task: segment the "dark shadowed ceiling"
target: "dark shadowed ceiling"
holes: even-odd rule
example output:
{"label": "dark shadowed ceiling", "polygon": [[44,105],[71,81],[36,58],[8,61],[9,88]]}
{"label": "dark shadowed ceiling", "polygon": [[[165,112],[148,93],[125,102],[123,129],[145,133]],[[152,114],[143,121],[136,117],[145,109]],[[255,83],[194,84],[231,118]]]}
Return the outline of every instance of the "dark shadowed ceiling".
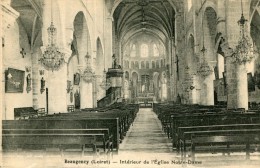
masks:
{"label": "dark shadowed ceiling", "polygon": [[11,5],[14,9],[20,13],[20,15],[17,20],[18,24],[24,28],[27,34],[28,39],[31,45],[32,47],[38,35],[40,35],[41,30],[41,26],[42,20],[41,22],[42,14],[42,8],[41,8],[43,0],[11,0]]}
{"label": "dark shadowed ceiling", "polygon": [[113,14],[115,26],[115,31],[117,35],[121,40],[121,42],[126,43],[130,39],[135,36],[140,35],[140,33],[148,33],[158,38],[164,43],[168,37],[174,37],[175,21],[175,12],[168,0],[123,0],[118,6]]}

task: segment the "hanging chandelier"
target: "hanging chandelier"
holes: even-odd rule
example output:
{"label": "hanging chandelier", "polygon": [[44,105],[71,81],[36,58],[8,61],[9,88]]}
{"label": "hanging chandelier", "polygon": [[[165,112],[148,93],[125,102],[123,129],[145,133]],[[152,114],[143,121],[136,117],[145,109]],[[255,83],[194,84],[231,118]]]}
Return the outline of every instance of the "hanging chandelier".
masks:
{"label": "hanging chandelier", "polygon": [[213,72],[210,67],[207,61],[206,60],[205,54],[207,51],[207,49],[205,47],[204,42],[205,44],[204,39],[204,24],[203,19],[202,17],[202,22],[203,38],[203,46],[201,50],[202,56],[202,60],[197,71],[197,72],[201,77],[205,78],[211,74]]}
{"label": "hanging chandelier", "polygon": [[255,57],[255,52],[253,47],[253,43],[252,45],[248,36],[247,30],[247,26],[246,22],[249,20],[246,20],[243,14],[243,7],[242,0],[241,1],[241,10],[242,12],[240,20],[239,19],[238,23],[240,27],[240,35],[239,39],[238,44],[235,48],[233,55],[234,62],[235,62],[241,65],[241,64],[245,64],[251,62]]}
{"label": "hanging chandelier", "polygon": [[211,74],[213,72],[208,63],[206,60],[205,55],[206,51],[207,51],[204,45],[204,37],[203,40],[203,47],[201,51],[202,53],[203,58],[202,56],[202,62],[201,62],[199,67],[197,71],[198,74],[204,78],[205,78]]}
{"label": "hanging chandelier", "polygon": [[106,76],[106,72],[104,68],[103,75],[103,79],[100,85],[100,87],[104,90],[108,90],[106,89],[110,88],[111,84],[108,80],[107,82]]}
{"label": "hanging chandelier", "polygon": [[81,76],[86,83],[91,83],[94,79],[95,81],[95,75],[93,71],[92,70],[89,60],[91,56],[90,56],[88,52],[87,51],[87,55],[85,57],[86,63],[87,65],[85,69],[81,75]]}
{"label": "hanging chandelier", "polygon": [[56,71],[60,69],[63,64],[65,63],[65,58],[64,60],[65,54],[61,52],[56,44],[57,29],[55,27],[53,23],[52,8],[52,2],[51,4],[51,23],[47,30],[48,34],[48,44],[46,48],[44,48],[44,51],[40,59],[39,60],[45,69],[48,70]]}

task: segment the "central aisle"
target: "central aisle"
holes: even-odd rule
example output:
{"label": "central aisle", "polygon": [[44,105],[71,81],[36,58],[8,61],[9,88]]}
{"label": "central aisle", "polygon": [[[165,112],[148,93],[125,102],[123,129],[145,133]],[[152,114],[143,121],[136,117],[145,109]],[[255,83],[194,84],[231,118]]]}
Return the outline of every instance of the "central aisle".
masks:
{"label": "central aisle", "polygon": [[120,146],[120,153],[125,152],[134,152],[155,153],[172,153],[171,144],[170,140],[167,137],[162,130],[162,127],[160,122],[156,114],[149,108],[140,108],[136,118],[123,141],[121,145]]}

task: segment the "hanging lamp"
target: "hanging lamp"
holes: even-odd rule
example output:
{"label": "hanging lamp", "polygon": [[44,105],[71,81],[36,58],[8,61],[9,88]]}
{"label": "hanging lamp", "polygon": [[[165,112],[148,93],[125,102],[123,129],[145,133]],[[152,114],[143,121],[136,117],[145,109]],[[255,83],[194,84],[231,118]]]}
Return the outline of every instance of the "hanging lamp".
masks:
{"label": "hanging lamp", "polygon": [[211,74],[213,72],[208,63],[206,60],[206,58],[205,54],[207,51],[206,47],[205,49],[204,34],[204,26],[203,17],[202,20],[202,24],[203,40],[203,46],[201,50],[202,58],[202,60],[198,69],[197,72],[201,77],[205,78]]}
{"label": "hanging lamp", "polygon": [[235,62],[241,65],[241,64],[245,64],[250,62],[255,58],[255,54],[256,52],[254,50],[253,45],[250,41],[249,36],[248,38],[247,26],[246,22],[249,20],[245,19],[243,12],[243,5],[242,0],[241,1],[241,17],[239,21],[238,20],[238,24],[240,27],[240,34],[238,42],[238,45],[235,47],[233,55],[234,61]]}
{"label": "hanging lamp", "polygon": [[57,30],[54,25],[53,23],[52,4],[52,0],[51,2],[51,23],[47,30],[48,34],[48,44],[44,50],[43,54],[42,55],[39,60],[44,68],[47,70],[49,70],[56,71],[60,69],[65,62],[64,56],[65,58],[65,54],[60,51],[59,48],[56,43]]}

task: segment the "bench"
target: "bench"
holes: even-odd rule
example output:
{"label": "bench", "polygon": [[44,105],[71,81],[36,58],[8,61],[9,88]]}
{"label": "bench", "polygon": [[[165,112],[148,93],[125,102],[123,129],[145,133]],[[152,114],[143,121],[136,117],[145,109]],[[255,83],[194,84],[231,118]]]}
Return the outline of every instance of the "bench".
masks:
{"label": "bench", "polygon": [[2,121],[3,125],[3,129],[90,129],[105,128],[109,129],[109,133],[111,137],[112,134],[111,140],[112,138],[113,147],[115,150],[115,152],[118,152],[120,139],[119,138],[119,123],[118,118],[96,118],[92,119],[86,118],[87,119],[69,118],[65,119],[57,118],[49,118],[45,119],[35,118],[36,119],[24,120],[4,120]]}
{"label": "bench", "polygon": [[103,142],[98,144],[97,142],[95,145],[95,149],[100,148],[104,150],[104,152],[112,152],[113,146],[112,137],[113,136],[109,134],[109,129],[105,128],[100,128],[96,129],[3,129],[2,132],[4,134],[14,135],[17,134],[51,134],[49,135],[56,134],[104,134],[104,137]]}
{"label": "bench", "polygon": [[[205,131],[222,130],[239,129],[260,129],[260,124],[228,124],[226,125],[215,125],[197,126],[183,127],[179,127],[176,135],[174,136],[173,141],[175,141],[174,143],[178,144],[177,145],[177,150],[179,153],[180,142],[181,140],[186,139],[186,140],[192,137],[185,137],[184,137],[186,132],[201,131]],[[185,135],[187,136],[187,134]]]}
{"label": "bench", "polygon": [[14,118],[17,119],[25,119],[29,118],[36,117],[38,116],[37,111],[38,110],[34,110],[33,107],[23,107],[19,108],[14,108]]}
{"label": "bench", "polygon": [[68,105],[67,107],[67,111],[70,112],[75,112],[75,108],[74,105]]}
{"label": "bench", "polygon": [[[229,138],[227,138],[219,139],[215,137],[219,137],[223,136],[226,137],[230,136],[241,137],[247,137],[250,135],[254,135],[258,136],[254,138],[258,139],[258,141],[255,141],[259,144],[260,140],[259,142],[260,129],[228,129],[226,130],[220,130],[200,131],[196,131],[184,132],[183,134],[183,138],[180,139],[181,147],[181,155],[183,159],[183,156],[185,161],[186,159],[186,155],[189,145],[192,152],[192,157],[194,160],[195,156],[195,149],[199,147],[204,147],[206,146],[207,148],[204,150],[200,148],[201,151],[208,152],[213,152],[207,146],[220,145],[227,147],[223,149],[224,153],[225,151],[229,153],[232,151],[230,150],[229,152],[230,143]],[[232,139],[232,144],[238,144],[243,142],[242,140],[240,143],[240,140],[236,141],[234,140],[236,139]],[[204,142],[202,138],[202,137],[206,137]],[[222,149],[220,148],[219,148],[221,152]],[[239,145],[243,145],[245,144],[241,144]],[[227,141],[224,140],[226,139]]]}
{"label": "bench", "polygon": [[63,152],[68,150],[69,149],[79,149],[79,151],[81,151],[83,157],[85,154],[85,148],[88,147],[92,148],[92,152],[95,152],[95,144],[97,143],[104,138],[104,134],[71,134],[35,134],[31,134],[25,133],[27,134],[4,134],[2,135],[3,143],[3,151],[16,150],[20,149],[25,150],[35,150],[35,149],[48,151],[46,150],[49,148],[58,148],[61,153],[63,156]]}
{"label": "bench", "polygon": [[218,125],[237,124],[243,124],[258,123],[260,117],[259,114],[251,113],[253,114],[245,114],[247,113],[241,114],[235,114],[229,113],[231,114],[207,114],[203,115],[175,116],[171,116],[172,121],[171,122],[170,128],[171,130],[170,134],[172,138],[173,143],[173,147],[175,147],[176,137],[178,130],[179,127],[199,126],[214,125]]}
{"label": "bench", "polygon": [[45,108],[38,108],[37,112],[38,116],[39,118],[39,116],[43,116],[47,115],[47,114],[45,110]]}
{"label": "bench", "polygon": [[[201,152],[226,152],[229,154],[231,152],[240,152],[245,151],[246,153],[246,159],[250,159],[250,153],[255,151],[250,149],[250,145],[253,144],[260,144],[260,135],[258,134],[242,134],[238,135],[234,135],[214,136],[206,136],[192,137],[191,142],[191,154],[193,162],[195,159],[196,148],[201,145],[205,146],[206,145],[210,145],[215,144],[213,145],[220,144],[225,144],[226,148],[222,148],[218,147],[218,148],[213,150],[209,148],[205,149],[204,150],[204,151],[201,150]],[[237,146],[235,146],[231,148],[231,145],[234,145],[245,146],[241,148]]]}

